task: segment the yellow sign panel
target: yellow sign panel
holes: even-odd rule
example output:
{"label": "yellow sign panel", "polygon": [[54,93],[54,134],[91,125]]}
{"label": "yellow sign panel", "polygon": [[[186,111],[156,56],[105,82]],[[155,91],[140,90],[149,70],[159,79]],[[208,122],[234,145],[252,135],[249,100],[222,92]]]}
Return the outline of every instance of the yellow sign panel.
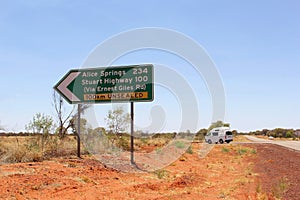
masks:
{"label": "yellow sign panel", "polygon": [[114,100],[139,99],[147,99],[148,97],[148,92],[129,92],[127,93],[113,93],[95,94],[84,94],[84,100],[89,101],[89,100],[102,101]]}

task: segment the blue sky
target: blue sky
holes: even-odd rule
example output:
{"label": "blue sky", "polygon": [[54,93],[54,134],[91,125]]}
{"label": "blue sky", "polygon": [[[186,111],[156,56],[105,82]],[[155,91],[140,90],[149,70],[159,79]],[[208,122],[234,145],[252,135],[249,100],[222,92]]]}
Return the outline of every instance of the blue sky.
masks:
{"label": "blue sky", "polygon": [[[283,127],[288,128],[300,128],[299,114],[300,110],[300,86],[299,82],[300,68],[300,2],[295,0],[277,1],[184,1],[87,1],[56,0],[46,1],[30,0],[28,1],[2,1],[0,9],[0,61],[1,77],[0,82],[2,94],[0,101],[0,115],[1,125],[11,131],[19,131],[24,129],[24,125],[28,123],[34,114],[38,112],[53,115],[54,110],[51,104],[52,88],[56,83],[69,69],[79,67],[88,55],[97,45],[113,35],[130,29],[146,27],[158,27],[176,30],[192,38],[204,47],[216,65],[222,78],[226,94],[226,112],[225,121],[231,123],[232,128],[245,131],[267,128]],[[145,50],[129,54],[117,60],[114,64],[161,63],[172,67],[186,76],[193,75],[192,71],[183,71],[182,67],[190,64],[173,55],[163,52]],[[154,105],[161,105],[168,112],[173,112],[162,131],[175,130],[180,116],[178,105],[173,109],[168,103],[173,97],[158,89],[155,102],[136,106],[137,123],[144,127],[149,121],[149,116],[143,116]],[[200,85],[193,86],[199,100],[199,107],[201,111],[198,128],[208,127],[211,122],[211,99],[203,81]],[[96,108],[97,119],[100,126],[104,126],[104,119],[109,105],[101,105]]]}

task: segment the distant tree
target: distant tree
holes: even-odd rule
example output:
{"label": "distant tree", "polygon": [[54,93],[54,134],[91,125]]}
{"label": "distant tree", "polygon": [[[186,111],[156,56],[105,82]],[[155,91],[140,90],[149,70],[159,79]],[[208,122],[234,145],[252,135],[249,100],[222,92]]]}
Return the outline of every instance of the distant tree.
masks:
{"label": "distant tree", "polygon": [[[80,129],[81,133],[87,133],[88,131],[92,131],[90,127],[89,128],[88,123],[86,119],[85,118],[81,118],[80,123]],[[75,120],[74,125],[72,131],[75,135],[77,133],[78,123],[77,125],[77,120]]]}
{"label": "distant tree", "polygon": [[196,138],[194,139],[203,140],[208,131],[207,129],[202,129],[198,131],[196,135]]}
{"label": "distant tree", "polygon": [[103,127],[98,127],[94,129],[91,131],[91,133],[99,135],[105,135],[106,133],[105,128]]}
{"label": "distant tree", "polygon": [[269,130],[267,129],[263,129],[261,132],[262,135],[266,136],[268,134]]}
{"label": "distant tree", "polygon": [[25,126],[25,129],[29,132],[38,133],[49,134],[51,130],[52,129],[54,124],[53,125],[53,120],[51,116],[39,113],[38,113],[34,115],[32,121],[30,121],[28,125]]}
{"label": "distant tree", "polygon": [[293,138],[299,138],[300,140],[300,129],[296,129],[298,130],[295,130],[293,134]]}
{"label": "distant tree", "polygon": [[[105,144],[107,141],[107,137],[103,137],[107,135],[106,134],[105,129],[102,127],[98,127],[94,129],[88,129],[88,131],[83,134],[82,133],[82,138],[86,146],[87,144],[88,146],[88,148],[93,148],[91,149],[98,148],[102,148],[101,145],[101,144]],[[94,146],[94,145],[98,144],[98,147]]]}
{"label": "distant tree", "polygon": [[238,133],[238,131],[237,130],[233,130],[232,133],[235,137]]}
{"label": "distant tree", "polygon": [[70,111],[68,112],[65,110],[64,101],[62,97],[55,91],[53,91],[53,97],[52,95],[53,104],[56,113],[56,117],[58,121],[58,124],[57,133],[60,138],[63,138],[67,132],[70,127],[71,129],[74,125],[74,120],[72,120],[72,116],[75,107]]}
{"label": "distant tree", "polygon": [[[77,117],[78,113],[76,111],[75,113],[76,108],[74,105],[73,108],[71,110],[67,111],[64,105],[64,101],[62,97],[55,91],[53,91],[52,102],[53,100],[53,105],[55,109],[56,115],[57,121],[58,119],[58,124],[57,133],[60,138],[63,138],[67,134],[69,129],[72,129],[73,132],[76,132],[76,128],[75,126],[77,122]],[[81,113],[83,114],[90,106],[91,105],[83,104],[81,106]]]}
{"label": "distant tree", "polygon": [[113,110],[109,110],[108,113],[107,117],[105,118],[109,131],[115,134],[118,134],[124,132],[128,127],[131,119],[129,113],[125,113],[124,108],[121,106],[119,106]]}
{"label": "distant tree", "polygon": [[286,138],[290,138],[295,137],[294,132],[293,130],[288,130],[286,133]]}
{"label": "distant tree", "polygon": [[207,133],[208,129],[202,128],[204,129],[201,129],[196,133],[199,134],[205,135]]}
{"label": "distant tree", "polygon": [[262,135],[262,132],[260,130],[256,130],[254,133],[254,135]]}
{"label": "distant tree", "polygon": [[229,123],[225,123],[221,121],[217,121],[213,123],[212,123],[208,129],[208,131],[212,130],[213,128],[222,127],[230,127],[230,124]]}
{"label": "distant tree", "polygon": [[[80,129],[82,133],[83,133],[89,129],[92,127],[88,127],[88,121],[82,117],[88,108],[90,108],[91,105],[87,104],[81,104],[81,114]],[[76,112],[72,117],[70,120],[71,128],[72,128],[72,132],[75,134],[77,134],[78,122],[78,112]]]}

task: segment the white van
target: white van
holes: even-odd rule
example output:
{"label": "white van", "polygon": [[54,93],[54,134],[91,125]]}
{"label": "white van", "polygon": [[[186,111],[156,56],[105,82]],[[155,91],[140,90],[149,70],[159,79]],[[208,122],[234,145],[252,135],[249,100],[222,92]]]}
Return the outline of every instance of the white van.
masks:
{"label": "white van", "polygon": [[217,143],[223,144],[224,142],[229,143],[232,141],[233,141],[233,136],[232,132],[231,132],[229,127],[217,127],[219,128],[215,128],[208,132],[208,133],[205,137],[205,141],[210,144],[214,143],[218,144]]}

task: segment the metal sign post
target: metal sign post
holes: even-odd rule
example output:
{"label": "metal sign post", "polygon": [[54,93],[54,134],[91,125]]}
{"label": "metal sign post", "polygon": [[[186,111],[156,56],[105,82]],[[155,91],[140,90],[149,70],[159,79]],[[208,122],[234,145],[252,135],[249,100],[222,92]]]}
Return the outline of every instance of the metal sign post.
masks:
{"label": "metal sign post", "polygon": [[130,102],[131,104],[131,135],[130,140],[131,144],[130,142],[131,146],[131,164],[133,165],[135,164],[134,159],[134,102]]}
{"label": "metal sign post", "polygon": [[81,104],[78,104],[78,115],[77,124],[78,122],[77,126],[78,124],[77,129],[77,154],[78,158],[82,157],[80,155],[80,128],[81,130],[80,126],[81,128],[80,122],[81,124]]}

